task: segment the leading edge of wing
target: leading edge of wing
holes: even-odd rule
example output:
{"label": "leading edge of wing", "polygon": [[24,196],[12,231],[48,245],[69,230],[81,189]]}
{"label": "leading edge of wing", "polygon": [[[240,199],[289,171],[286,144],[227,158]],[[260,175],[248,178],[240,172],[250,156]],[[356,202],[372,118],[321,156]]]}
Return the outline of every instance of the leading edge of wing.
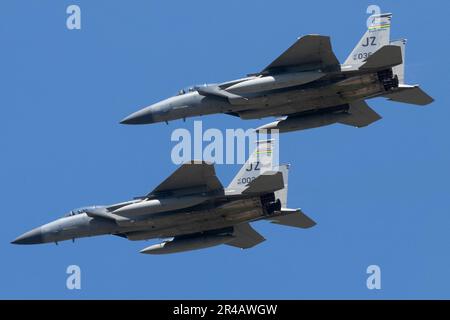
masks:
{"label": "leading edge of wing", "polygon": [[326,68],[340,69],[340,64],[332,50],[330,39],[328,36],[316,35],[308,35],[301,37],[289,48],[262,71],[270,71],[279,68],[286,68],[309,65],[314,66],[325,69]]}
{"label": "leading edge of wing", "polygon": [[214,165],[203,161],[189,161],[180,166],[180,167],[165,180],[153,190],[150,194],[154,194],[171,191],[206,186],[207,191],[221,190],[223,187],[216,175]]}

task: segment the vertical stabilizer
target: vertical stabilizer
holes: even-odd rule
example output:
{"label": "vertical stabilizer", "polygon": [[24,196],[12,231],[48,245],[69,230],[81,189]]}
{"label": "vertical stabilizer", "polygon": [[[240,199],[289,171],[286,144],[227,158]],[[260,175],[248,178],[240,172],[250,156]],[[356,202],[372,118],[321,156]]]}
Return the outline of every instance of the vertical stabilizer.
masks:
{"label": "vertical stabilizer", "polygon": [[369,58],[371,55],[382,47],[390,44],[390,32],[392,13],[387,13],[383,14],[370,16],[367,22],[368,29],[362,37],[345,62],[344,65],[359,66],[363,64],[365,60]]}
{"label": "vertical stabilizer", "polygon": [[288,186],[288,177],[290,165],[280,165],[279,170],[282,173],[284,185],[284,188],[275,192],[275,198],[280,200],[281,204],[283,208],[287,208],[287,204]]}
{"label": "vertical stabilizer", "polygon": [[400,84],[404,84],[405,82],[405,55],[406,39],[402,39],[400,40],[393,41],[392,40],[391,45],[399,46],[401,49],[402,55],[402,59],[403,63],[397,66],[393,67],[393,74],[397,76]]}
{"label": "vertical stabilizer", "polygon": [[232,189],[236,191],[242,190],[246,188],[246,186],[260,175],[267,171],[273,171],[274,163],[273,164],[274,150],[274,140],[265,140],[261,141],[257,141],[257,145],[255,149],[246,162],[242,167],[238,173],[234,178],[228,187],[228,189]]}

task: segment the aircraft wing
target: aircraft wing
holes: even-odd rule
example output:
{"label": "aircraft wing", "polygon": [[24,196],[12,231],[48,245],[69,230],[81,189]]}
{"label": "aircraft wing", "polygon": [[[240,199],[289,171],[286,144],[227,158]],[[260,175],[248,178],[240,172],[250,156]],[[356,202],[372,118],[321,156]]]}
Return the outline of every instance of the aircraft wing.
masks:
{"label": "aircraft wing", "polygon": [[242,223],[234,226],[234,231],[233,235],[236,238],[226,244],[228,245],[244,249],[250,248],[257,245],[265,240],[265,238],[252,228],[249,223]]}
{"label": "aircraft wing", "polygon": [[300,38],[288,49],[262,71],[269,71],[273,69],[294,67],[311,65],[323,69],[335,69],[339,70],[340,64],[332,50],[330,38],[326,36],[316,35],[307,35]]}
{"label": "aircraft wing", "polygon": [[201,161],[191,161],[186,163],[185,163],[180,167],[170,176],[154,189],[149,195],[185,189],[201,187],[205,187],[207,191],[221,190],[223,187],[216,175],[214,165]]}

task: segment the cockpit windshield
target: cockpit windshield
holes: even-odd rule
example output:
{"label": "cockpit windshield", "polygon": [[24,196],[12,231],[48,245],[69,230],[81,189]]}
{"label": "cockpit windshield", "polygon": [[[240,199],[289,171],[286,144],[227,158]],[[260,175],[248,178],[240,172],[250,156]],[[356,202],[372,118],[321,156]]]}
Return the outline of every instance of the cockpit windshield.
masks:
{"label": "cockpit windshield", "polygon": [[193,92],[196,91],[195,86],[189,86],[191,87],[187,87],[182,89],[178,92],[178,95],[183,95],[189,92]]}
{"label": "cockpit windshield", "polygon": [[63,216],[67,217],[77,215],[87,212],[88,210],[99,209],[97,208],[102,208],[102,206],[86,206],[88,207],[83,207],[71,210],[71,211]]}

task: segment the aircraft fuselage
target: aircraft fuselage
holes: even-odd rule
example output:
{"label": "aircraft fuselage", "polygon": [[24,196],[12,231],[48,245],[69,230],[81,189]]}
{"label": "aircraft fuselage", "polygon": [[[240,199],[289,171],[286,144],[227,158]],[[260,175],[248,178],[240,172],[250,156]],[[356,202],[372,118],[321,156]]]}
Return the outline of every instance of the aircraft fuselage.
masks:
{"label": "aircraft fuselage", "polygon": [[[115,221],[111,218],[97,216],[87,213],[82,213],[60,218],[26,233],[17,238],[13,243],[22,244],[32,244],[56,242],[78,238],[110,234],[122,236],[132,240],[143,240],[155,238],[165,238],[198,233],[208,230],[213,230],[231,227],[242,222],[253,221],[265,217],[274,212],[267,206],[275,200],[270,194],[269,197],[251,197],[239,196],[234,199],[225,197],[220,197],[211,199],[202,204],[171,211],[155,212],[151,210],[147,212],[141,211],[138,219],[121,221]],[[138,203],[150,202],[154,200],[144,200]],[[185,203],[181,197],[180,202]]]}
{"label": "aircraft fuselage", "polygon": [[[306,113],[319,113],[331,107],[343,105],[354,101],[361,100],[378,96],[398,86],[390,68],[379,72],[337,72],[326,74],[316,80],[298,86],[295,82],[287,82],[284,78],[281,85],[276,82],[264,81],[264,77],[273,79],[273,76],[257,77],[251,77],[234,84],[224,89],[227,93],[240,95],[237,96],[222,97],[218,95],[206,95],[199,90],[195,90],[166,99],[145,108],[125,118],[121,123],[130,124],[148,124],[160,122],[166,122],[178,119],[220,113],[232,114],[243,119],[257,119],[272,116],[281,116]],[[301,79],[301,72],[293,73]],[[217,86],[226,86],[226,82]],[[304,74],[312,74],[308,70]],[[251,85],[245,86],[248,81]],[[251,90],[253,84],[255,90]],[[267,89],[262,91],[256,89]],[[270,90],[271,85],[274,89]]]}

